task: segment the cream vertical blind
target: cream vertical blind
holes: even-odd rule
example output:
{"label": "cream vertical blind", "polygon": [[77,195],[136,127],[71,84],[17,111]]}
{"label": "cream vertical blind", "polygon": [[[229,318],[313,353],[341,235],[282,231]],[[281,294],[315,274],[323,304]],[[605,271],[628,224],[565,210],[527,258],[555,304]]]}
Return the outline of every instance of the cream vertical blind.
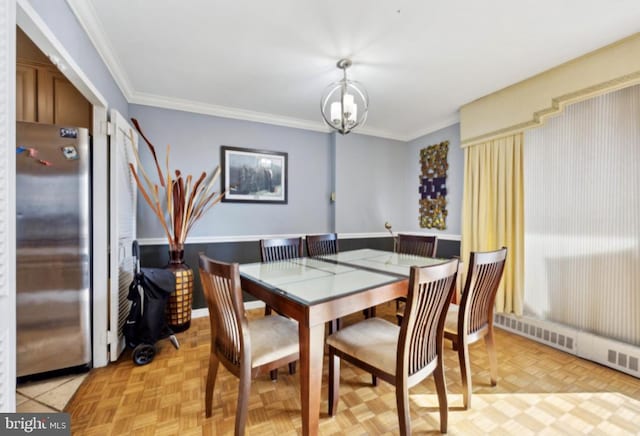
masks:
{"label": "cream vertical blind", "polygon": [[640,346],[640,86],[637,85],[568,106],[562,115],[548,120],[544,126],[525,132],[525,249],[526,267],[525,290],[525,312],[536,317],[565,324],[603,336]]}
{"label": "cream vertical blind", "polygon": [[523,134],[519,133],[465,148],[462,243],[461,252],[464,264],[468,265],[470,251],[485,251],[498,249],[504,245],[509,249],[503,278],[496,296],[496,312],[514,313],[519,315],[523,314],[524,222],[523,176]]}

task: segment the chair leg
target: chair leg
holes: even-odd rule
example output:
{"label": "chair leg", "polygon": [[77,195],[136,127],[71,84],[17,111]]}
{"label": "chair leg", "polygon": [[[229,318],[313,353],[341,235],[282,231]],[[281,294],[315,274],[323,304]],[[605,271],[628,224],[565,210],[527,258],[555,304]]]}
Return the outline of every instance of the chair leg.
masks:
{"label": "chair leg", "polygon": [[337,411],[339,396],[340,370],[340,358],[333,353],[331,347],[329,353],[329,378],[328,401],[328,412],[329,416],[335,416]]}
{"label": "chair leg", "polygon": [[438,365],[434,371],[434,377],[436,389],[438,397],[440,417],[440,433],[447,433],[448,421],[448,404],[444,368],[444,359],[439,355],[438,361]]}
{"label": "chair leg", "polygon": [[276,369],[270,371],[270,379],[273,381],[277,381],[278,377],[278,370]]}
{"label": "chair leg", "polygon": [[410,435],[411,433],[410,411],[409,404],[408,388],[400,383],[395,386],[396,392],[396,398],[400,435],[403,436]]}
{"label": "chair leg", "polygon": [[328,331],[329,335],[336,332],[340,329],[340,320],[339,318],[328,322]]}
{"label": "chair leg", "polygon": [[219,364],[219,360],[215,354],[216,353],[210,353],[209,366],[207,377],[205,397],[205,407],[206,417],[208,418],[212,416],[213,395],[217,374]]}
{"label": "chair leg", "polygon": [[397,321],[397,325],[400,326],[401,326],[403,318],[403,316],[398,314],[396,314]]}
{"label": "chair leg", "polygon": [[496,352],[494,339],[493,334],[493,329],[489,328],[488,334],[484,338],[490,365],[491,385],[496,386],[497,385],[498,371],[497,355]]}
{"label": "chair leg", "polygon": [[289,368],[289,374],[293,375],[294,374],[296,373],[296,361],[292,362],[291,362],[288,364]]}
{"label": "chair leg", "polygon": [[269,305],[265,305],[265,313],[264,311],[265,316],[271,315],[272,311],[272,309]]}
{"label": "chair leg", "polygon": [[371,383],[374,387],[378,385],[377,378],[378,377],[372,374],[372,379]]}
{"label": "chair leg", "polygon": [[235,427],[235,436],[244,435],[245,426],[246,422],[251,383],[251,376],[249,370],[245,373],[241,372],[239,380],[239,388],[237,404]]}
{"label": "chair leg", "polygon": [[460,367],[463,392],[463,401],[464,409],[470,408],[471,404],[472,385],[471,372],[467,342],[461,337],[457,344],[458,348],[458,354]]}

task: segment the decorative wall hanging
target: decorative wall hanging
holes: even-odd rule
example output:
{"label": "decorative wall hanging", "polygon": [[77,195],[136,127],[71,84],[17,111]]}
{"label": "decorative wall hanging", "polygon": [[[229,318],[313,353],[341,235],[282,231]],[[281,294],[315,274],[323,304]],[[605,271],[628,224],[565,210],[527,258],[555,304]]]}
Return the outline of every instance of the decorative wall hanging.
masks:
{"label": "decorative wall hanging", "polygon": [[435,144],[421,150],[420,155],[421,170],[419,191],[420,195],[419,206],[419,219],[421,228],[425,228],[446,229],[446,216],[447,218],[446,199],[447,192],[446,185],[446,181],[448,166],[447,158],[449,141],[444,141],[439,144]]}
{"label": "decorative wall hanging", "polygon": [[288,179],[287,170],[288,154],[283,152],[267,151],[225,146],[221,146],[222,178],[222,188],[226,194],[222,201],[227,202],[262,203],[272,203],[287,204],[287,195]]}

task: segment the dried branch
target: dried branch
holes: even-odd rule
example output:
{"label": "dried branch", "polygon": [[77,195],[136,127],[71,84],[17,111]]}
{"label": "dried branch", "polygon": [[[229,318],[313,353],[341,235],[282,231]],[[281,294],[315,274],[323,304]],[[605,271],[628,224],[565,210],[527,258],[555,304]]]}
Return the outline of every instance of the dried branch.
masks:
{"label": "dried branch", "polygon": [[[192,175],[183,176],[180,170],[174,170],[175,178],[171,174],[169,162],[170,146],[167,145],[165,164],[166,178],[161,170],[154,147],[143,133],[137,120],[132,119],[133,124],[147,144],[153,158],[160,182],[160,186],[152,182],[142,166],[138,152],[133,143],[133,132],[129,132],[134,156],[139,169],[137,172],[134,164],[129,163],[130,170],[143,197],[161,223],[169,243],[172,247],[183,246],[189,232],[193,226],[207,211],[221,200],[225,193],[218,195],[211,190],[220,173],[219,165],[208,177],[206,172],[202,172],[194,184]],[[167,210],[163,210],[162,197]],[[164,188],[164,193],[160,193],[160,187]],[[142,180],[137,173],[142,176]]]}

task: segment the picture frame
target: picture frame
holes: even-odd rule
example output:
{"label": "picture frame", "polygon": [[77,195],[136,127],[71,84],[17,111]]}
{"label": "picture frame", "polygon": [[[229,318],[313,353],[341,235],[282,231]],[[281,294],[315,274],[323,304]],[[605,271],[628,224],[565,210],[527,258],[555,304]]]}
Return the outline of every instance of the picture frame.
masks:
{"label": "picture frame", "polygon": [[222,192],[227,192],[221,201],[225,202],[248,203],[283,204],[288,204],[288,153],[227,146],[221,146],[221,176]]}

